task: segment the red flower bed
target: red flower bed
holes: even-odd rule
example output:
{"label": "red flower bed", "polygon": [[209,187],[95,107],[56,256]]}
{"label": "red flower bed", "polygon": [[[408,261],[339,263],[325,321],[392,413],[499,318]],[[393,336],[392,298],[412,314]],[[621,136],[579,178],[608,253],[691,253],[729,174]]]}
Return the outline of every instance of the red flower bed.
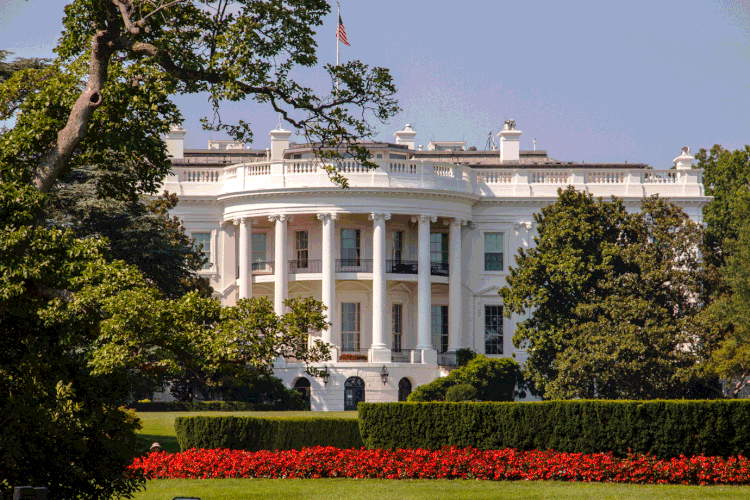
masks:
{"label": "red flower bed", "polygon": [[224,449],[206,450],[193,449],[175,454],[156,452],[135,460],[129,469],[142,470],[150,478],[310,478],[343,477],[353,478],[422,479],[549,480],[596,482],[678,484],[750,484],[750,460],[742,456],[729,458],[697,456],[658,460],[652,456],[635,454],[620,459],[609,453],[585,454],[548,451],[519,451],[512,449],[483,451],[471,448],[446,448],[439,450],[372,450],[340,449],[329,447],[316,447],[299,450],[250,452]]}

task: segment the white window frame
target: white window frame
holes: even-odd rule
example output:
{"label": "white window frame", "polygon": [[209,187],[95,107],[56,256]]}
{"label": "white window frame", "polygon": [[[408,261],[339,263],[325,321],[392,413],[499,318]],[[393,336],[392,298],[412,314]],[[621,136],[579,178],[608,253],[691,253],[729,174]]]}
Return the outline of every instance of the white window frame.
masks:
{"label": "white window frame", "polygon": [[[341,338],[341,346],[342,352],[357,352],[361,350],[362,334],[362,306],[361,302],[341,302],[340,312]],[[355,319],[356,329],[354,330],[345,331],[343,327],[345,323],[344,318],[345,310],[345,305],[347,305],[352,303],[355,307],[356,318]],[[354,349],[347,349],[346,346],[345,335],[350,334],[355,335]]]}
{"label": "white window frame", "polygon": [[[504,304],[496,302],[485,302],[480,305],[481,309],[481,321],[480,325],[482,334],[482,351],[488,356],[507,356],[506,349],[506,338],[507,340],[506,325],[507,321],[504,315],[504,310],[505,308]],[[500,318],[501,323],[500,332],[501,343],[500,344],[502,352],[500,353],[488,353],[486,348],[487,342],[487,332],[486,328],[487,316],[487,307],[498,307],[501,309]]]}
{"label": "white window frame", "polygon": [[[503,275],[508,274],[508,248],[510,231],[504,227],[499,228],[485,229],[480,231],[479,235],[481,240],[479,245],[478,245],[481,250],[480,271],[481,274],[496,275]],[[485,270],[485,235],[488,233],[492,234],[499,233],[503,235],[503,269],[499,271]]]}
{"label": "white window frame", "polygon": [[218,247],[216,239],[217,239],[217,233],[215,230],[206,228],[195,228],[190,231],[190,237],[194,239],[196,234],[209,234],[209,246],[208,253],[209,251],[207,267],[198,270],[198,274],[215,274],[217,269],[216,260],[217,251]]}
{"label": "white window frame", "polygon": [[[267,265],[263,268],[256,268],[255,265],[256,262],[263,262],[267,264],[268,262],[269,231],[253,231],[250,238],[250,260],[251,272],[259,272],[261,273],[268,272]],[[253,251],[253,237],[256,235],[264,235],[265,239],[265,249],[264,253],[265,255],[263,261],[256,261],[253,257],[256,252]]]}

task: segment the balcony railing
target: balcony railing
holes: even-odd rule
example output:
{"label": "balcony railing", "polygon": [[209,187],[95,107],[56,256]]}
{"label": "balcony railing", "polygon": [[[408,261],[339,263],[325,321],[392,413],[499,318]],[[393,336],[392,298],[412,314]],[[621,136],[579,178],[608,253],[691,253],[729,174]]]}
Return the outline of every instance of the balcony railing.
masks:
{"label": "balcony railing", "polygon": [[336,259],[336,272],[361,273],[373,273],[373,263],[372,259]]}
{"label": "balcony railing", "polygon": [[289,266],[288,270],[290,274],[318,273],[322,273],[321,260],[293,260],[288,262]]}
{"label": "balcony railing", "polygon": [[418,261],[396,260],[386,260],[386,273],[401,274],[418,274]]}
{"label": "balcony railing", "polygon": [[251,268],[254,273],[261,274],[274,274],[275,272],[274,265],[274,261],[256,261],[251,263]]}
{"label": "balcony railing", "polygon": [[398,350],[391,350],[391,361],[395,363],[421,363],[421,353],[419,350],[411,349],[402,349]]}
{"label": "balcony railing", "polygon": [[432,261],[431,264],[431,276],[443,276],[447,277],[449,274],[449,264],[445,262],[436,262]]}
{"label": "balcony railing", "polygon": [[457,361],[457,357],[455,352],[446,352],[444,353],[438,353],[438,365],[448,367],[458,367]]}

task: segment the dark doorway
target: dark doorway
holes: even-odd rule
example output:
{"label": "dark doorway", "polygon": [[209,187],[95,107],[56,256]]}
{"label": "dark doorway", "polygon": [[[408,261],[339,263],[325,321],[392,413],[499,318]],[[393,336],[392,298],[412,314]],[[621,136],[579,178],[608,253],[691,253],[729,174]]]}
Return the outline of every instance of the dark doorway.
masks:
{"label": "dark doorway", "polygon": [[303,398],[307,404],[308,408],[310,408],[311,390],[311,383],[307,378],[301,377],[295,383],[294,388]]}
{"label": "dark doorway", "polygon": [[363,380],[358,377],[349,377],[345,383],[345,410],[356,410],[358,403],[365,401],[365,385]]}
{"label": "dark doorway", "polygon": [[402,402],[406,401],[412,390],[412,385],[408,378],[404,377],[399,381],[398,402]]}

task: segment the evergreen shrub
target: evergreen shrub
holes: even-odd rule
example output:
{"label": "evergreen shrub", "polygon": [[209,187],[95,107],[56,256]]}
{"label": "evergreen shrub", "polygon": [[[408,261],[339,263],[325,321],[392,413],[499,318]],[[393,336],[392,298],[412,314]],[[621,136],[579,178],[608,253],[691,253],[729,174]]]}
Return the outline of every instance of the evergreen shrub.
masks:
{"label": "evergreen shrub", "polygon": [[357,419],[345,418],[336,418],[294,417],[290,418],[238,417],[229,416],[223,417],[196,416],[194,417],[176,417],[175,422],[176,436],[182,451],[193,448],[213,449],[220,448],[251,451],[268,450],[298,450],[304,447],[331,446],[343,449],[364,447],[361,437]]}
{"label": "evergreen shrub", "polygon": [[367,448],[438,449],[445,446],[474,447],[484,450],[511,448],[522,450],[552,450],[575,453],[611,452],[618,456],[625,456],[630,452],[652,454],[659,458],[699,455],[714,456],[750,455],[750,400],[709,400],[699,401],[681,400],[629,401],[577,400],[519,403],[361,403],[358,407],[361,436]]}
{"label": "evergreen shrub", "polygon": [[477,399],[478,390],[470,384],[460,384],[451,387],[446,391],[445,398],[446,401],[451,402],[472,401]]}

